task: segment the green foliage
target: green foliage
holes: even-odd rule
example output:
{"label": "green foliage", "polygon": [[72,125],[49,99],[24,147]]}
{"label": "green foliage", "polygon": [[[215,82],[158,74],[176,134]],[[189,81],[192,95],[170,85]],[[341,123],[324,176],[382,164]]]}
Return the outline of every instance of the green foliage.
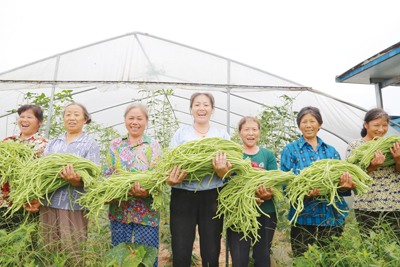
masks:
{"label": "green foliage", "polygon": [[[282,95],[280,98],[283,104],[279,106],[264,106],[264,110],[257,117],[260,121],[261,124],[260,137],[258,144],[273,151],[278,162],[280,162],[280,155],[285,145],[299,138],[299,134],[297,129],[296,118],[298,112],[293,111],[292,109],[294,98],[290,97],[286,95]],[[237,142],[240,142],[237,129],[231,139]]]}
{"label": "green foliage", "polygon": [[149,112],[149,125],[152,125],[152,132],[151,136],[158,141],[162,148],[167,148],[174,132],[178,129],[178,122],[174,114],[172,106],[168,98],[174,94],[173,89],[161,89],[159,90],[141,90],[140,92],[144,97],[148,98],[147,105]]}
{"label": "green foliage", "polygon": [[121,243],[105,253],[105,266],[120,267],[133,267],[144,266],[148,267],[152,267],[158,254],[158,250],[156,248],[144,245],[138,245],[129,243]]}
{"label": "green foliage", "polygon": [[308,251],[301,257],[295,258],[293,261],[294,266],[302,267],[309,266],[351,266],[355,267],[372,266],[400,266],[400,241],[390,226],[383,223],[378,227],[365,234],[359,234],[357,222],[347,222],[343,235],[340,237],[334,237],[332,242],[326,247],[322,248],[315,244],[309,247]]}

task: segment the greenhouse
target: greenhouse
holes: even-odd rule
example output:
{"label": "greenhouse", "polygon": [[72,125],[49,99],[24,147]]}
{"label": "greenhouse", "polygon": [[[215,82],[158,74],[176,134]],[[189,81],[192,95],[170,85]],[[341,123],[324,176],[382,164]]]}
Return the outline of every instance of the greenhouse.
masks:
{"label": "greenhouse", "polygon": [[333,97],[314,89],[239,62],[192,47],[147,34],[135,32],[119,36],[51,56],[0,74],[0,139],[16,133],[17,129],[15,122],[16,114],[11,111],[27,101],[25,97],[26,92],[41,93],[52,96],[64,90],[71,90],[74,100],[85,105],[95,121],[106,127],[111,127],[121,133],[125,131],[123,123],[123,112],[128,103],[138,101],[149,105],[151,115],[158,114],[148,129],[149,132],[160,127],[168,127],[189,124],[193,121],[189,111],[189,100],[191,93],[199,91],[211,91],[216,99],[216,108],[211,122],[227,128],[232,133],[241,117],[248,115],[258,115],[265,106],[279,106],[283,104],[280,96],[284,95],[294,98],[293,111],[309,105],[319,107],[324,118],[323,131],[319,134],[323,139],[335,146],[340,153],[344,152],[346,143],[358,137],[365,109]]}

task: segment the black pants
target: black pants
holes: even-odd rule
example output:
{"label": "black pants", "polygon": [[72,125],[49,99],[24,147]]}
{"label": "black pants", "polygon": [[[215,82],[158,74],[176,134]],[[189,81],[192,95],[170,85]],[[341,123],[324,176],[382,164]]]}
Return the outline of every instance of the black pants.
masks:
{"label": "black pants", "polygon": [[382,227],[383,224],[386,224],[390,226],[397,237],[400,241],[400,211],[367,211],[355,209],[355,214],[357,221],[359,225],[360,233],[368,235],[369,231],[377,227]]}
{"label": "black pants", "polygon": [[291,245],[293,254],[296,258],[300,256],[307,251],[309,245],[316,243],[321,247],[326,247],[332,240],[332,236],[340,236],[343,232],[343,226],[331,227],[333,226],[323,226],[301,225],[296,226],[291,226]]}
{"label": "black pants", "polygon": [[212,267],[218,267],[218,263],[221,243],[221,236],[223,225],[223,219],[212,219],[216,215],[217,205],[218,190],[214,189],[196,192],[180,189],[172,188],[171,194],[170,213],[170,224],[173,261],[173,267],[190,267],[193,245],[195,238],[196,225],[198,225],[200,246],[200,252],[203,266]]}
{"label": "black pants", "polygon": [[16,212],[11,216],[8,214],[6,215],[8,208],[0,208],[0,229],[4,229],[7,233],[14,231],[20,225],[24,222],[25,217],[22,209],[21,209]]}
{"label": "black pants", "polygon": [[[270,217],[268,217],[262,214],[256,219],[260,224],[258,231],[259,236],[259,240],[253,245],[253,251],[254,267],[268,267],[271,265],[270,260],[270,251],[275,230],[277,222],[277,218],[276,213],[269,213]],[[252,241],[248,237],[246,240],[242,238],[244,233],[239,233],[228,229],[227,234],[228,243],[231,254],[233,267],[248,267],[249,263],[249,254]]]}

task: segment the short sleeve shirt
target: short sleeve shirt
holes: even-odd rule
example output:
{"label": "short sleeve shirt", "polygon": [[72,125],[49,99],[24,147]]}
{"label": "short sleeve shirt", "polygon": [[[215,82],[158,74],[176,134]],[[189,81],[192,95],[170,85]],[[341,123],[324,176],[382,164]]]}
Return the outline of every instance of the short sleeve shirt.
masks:
{"label": "short sleeve shirt", "polygon": [[[262,147],[259,147],[259,151],[255,154],[251,155],[244,153],[243,159],[249,158],[253,167],[260,168],[267,170],[277,170],[277,164],[276,159],[272,151]],[[262,211],[267,213],[271,213],[275,212],[275,207],[274,202],[271,198],[271,200],[267,200],[263,202],[260,206],[260,207]],[[251,177],[248,178],[251,179]]]}
{"label": "short sleeve shirt", "polygon": [[[399,173],[396,171],[395,166],[390,166],[386,167],[381,167],[370,173],[369,174],[373,181],[368,192],[364,194],[355,196],[353,208],[356,209],[368,211],[400,211],[400,180]],[[353,141],[348,146],[346,152],[346,158],[350,157],[353,150],[366,142],[362,138]]]}
{"label": "short sleeve shirt", "polygon": [[[157,141],[146,136],[145,136],[135,145],[129,144],[128,137],[126,134],[126,136],[113,140],[110,145],[109,153],[107,157],[107,167],[104,172],[105,176],[107,177],[121,169],[125,171],[141,171],[150,170],[154,168],[158,160],[161,156],[161,148]],[[117,221],[125,223],[133,223],[151,226],[154,227],[158,226],[160,218],[159,213],[151,208],[152,202],[153,201],[151,197],[143,198],[138,197],[131,200],[118,202],[118,200],[111,202],[109,208],[109,219],[112,221]]]}

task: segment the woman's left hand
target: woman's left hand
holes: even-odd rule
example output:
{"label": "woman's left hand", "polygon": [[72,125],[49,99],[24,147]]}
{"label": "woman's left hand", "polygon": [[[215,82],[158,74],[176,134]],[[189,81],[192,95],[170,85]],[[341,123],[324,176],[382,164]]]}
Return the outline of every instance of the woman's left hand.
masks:
{"label": "woman's left hand", "polygon": [[390,147],[390,151],[392,155],[396,162],[399,161],[400,161],[400,144],[399,142],[395,142],[391,148]]}
{"label": "woman's left hand", "polygon": [[65,180],[69,182],[72,186],[78,187],[82,187],[83,185],[83,183],[79,174],[75,172],[72,164],[67,164],[69,165],[64,166],[61,172],[60,171],[60,176]]}
{"label": "woman's left hand", "polygon": [[264,185],[260,185],[258,189],[256,191],[256,195],[258,199],[262,200],[261,202],[260,200],[260,205],[264,200],[268,200],[272,199],[273,194],[273,190],[271,186],[269,189],[266,189]]}
{"label": "woman's left hand", "polygon": [[146,190],[140,187],[140,183],[139,182],[135,182],[133,186],[131,188],[129,194],[133,196],[144,198],[148,197],[149,196],[149,192]]}
{"label": "woman's left hand", "polygon": [[342,189],[353,189],[356,185],[356,183],[352,181],[352,177],[348,172],[344,172],[340,178],[339,187]]}
{"label": "woman's left hand", "polygon": [[227,157],[225,152],[218,152],[217,151],[216,156],[212,161],[212,164],[215,171],[220,178],[224,177],[229,171],[232,167],[232,165],[228,160],[227,162]]}

